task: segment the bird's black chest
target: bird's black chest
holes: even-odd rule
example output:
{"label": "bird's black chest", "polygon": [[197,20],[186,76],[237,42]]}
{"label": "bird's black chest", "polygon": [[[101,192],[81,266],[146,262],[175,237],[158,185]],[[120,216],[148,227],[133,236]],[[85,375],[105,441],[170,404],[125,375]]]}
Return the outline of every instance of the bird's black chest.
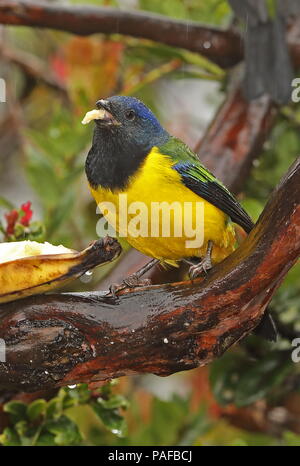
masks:
{"label": "bird's black chest", "polygon": [[95,189],[100,186],[107,189],[116,190],[121,190],[126,188],[130,177],[137,171],[149,151],[144,147],[139,147],[124,138],[119,136],[114,138],[112,135],[104,133],[101,135],[94,135],[93,144],[89,152],[86,160],[85,169],[90,186]]}

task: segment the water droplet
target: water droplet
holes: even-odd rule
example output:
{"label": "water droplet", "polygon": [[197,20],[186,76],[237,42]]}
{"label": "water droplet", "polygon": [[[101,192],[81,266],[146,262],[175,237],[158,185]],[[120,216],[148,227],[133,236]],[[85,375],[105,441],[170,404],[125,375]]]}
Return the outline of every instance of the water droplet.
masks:
{"label": "water droplet", "polygon": [[165,337],[163,341],[165,344],[169,343],[168,339],[166,338]]}
{"label": "water droplet", "polygon": [[206,40],[203,44],[203,48],[208,49],[211,47],[211,42],[207,41]]}
{"label": "water droplet", "polygon": [[68,385],[68,388],[73,389],[77,387],[77,385],[75,384],[73,385]]}
{"label": "water droplet", "polygon": [[94,271],[90,270],[88,271],[83,275],[82,275],[80,279],[83,283],[87,283],[91,281],[93,277],[93,272]]}

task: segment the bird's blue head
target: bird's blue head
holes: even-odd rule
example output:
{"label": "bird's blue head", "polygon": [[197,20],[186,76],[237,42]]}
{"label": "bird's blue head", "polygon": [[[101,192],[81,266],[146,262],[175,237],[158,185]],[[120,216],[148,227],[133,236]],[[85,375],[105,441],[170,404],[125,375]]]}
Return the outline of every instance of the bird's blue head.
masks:
{"label": "bird's blue head", "polygon": [[136,98],[125,96],[114,96],[109,98],[97,101],[96,105],[99,110],[104,110],[101,118],[95,119],[95,125],[93,141],[93,145],[89,153],[86,164],[86,172],[90,183],[94,186],[103,186],[118,189],[124,188],[129,178],[140,166],[147,155],[154,146],[159,146],[163,144],[169,139],[169,135],[149,108]]}
{"label": "bird's blue head", "polygon": [[158,120],[149,108],[136,98],[125,96],[114,96],[104,100],[99,100],[96,104],[97,108],[106,110],[106,117],[102,120],[95,120],[96,127],[110,131],[116,136],[120,138],[129,138],[137,144],[143,146],[147,146],[148,149],[161,142],[166,136],[166,132],[163,128]]}

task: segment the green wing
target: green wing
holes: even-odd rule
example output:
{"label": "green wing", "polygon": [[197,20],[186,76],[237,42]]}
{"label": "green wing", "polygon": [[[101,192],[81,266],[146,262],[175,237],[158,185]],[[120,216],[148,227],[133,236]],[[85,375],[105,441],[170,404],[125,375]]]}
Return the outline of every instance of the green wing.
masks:
{"label": "green wing", "polygon": [[174,162],[173,169],[180,174],[183,184],[195,193],[221,210],[229,216],[233,222],[241,226],[246,232],[250,232],[254,225],[250,217],[231,193],[219,180],[202,165],[196,155],[183,142],[178,139],[171,137],[167,143],[159,147],[161,153],[169,156]]}

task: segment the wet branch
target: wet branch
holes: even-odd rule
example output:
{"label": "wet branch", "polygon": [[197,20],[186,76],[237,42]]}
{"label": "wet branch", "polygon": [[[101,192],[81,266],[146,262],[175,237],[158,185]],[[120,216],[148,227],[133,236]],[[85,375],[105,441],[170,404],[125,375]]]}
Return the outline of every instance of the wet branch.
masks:
{"label": "wet branch", "polygon": [[0,5],[0,23],[8,25],[19,25],[60,30],[84,36],[96,33],[119,34],[148,39],[172,46],[184,48],[202,54],[223,67],[229,67],[240,61],[242,57],[242,42],[240,36],[232,31],[227,31],[217,28],[204,26],[196,22],[173,19],[165,16],[145,12],[127,11],[105,7],[81,6],[71,6],[27,1],[1,0]]}
{"label": "wet branch", "polygon": [[[243,41],[240,35],[232,30],[223,30],[219,28],[205,26],[196,22],[173,19],[165,16],[146,12],[128,11],[105,7],[81,6],[71,6],[36,2],[32,1],[0,0],[0,24],[13,25],[19,25],[60,30],[80,35],[90,35],[96,33],[114,34],[118,33],[135,37],[148,39],[172,46],[184,48],[202,54],[220,66],[226,68],[231,67],[241,61],[243,57]],[[297,67],[300,62],[300,48],[299,25],[299,16],[290,27],[288,38],[292,58]]]}
{"label": "wet branch", "polygon": [[101,292],[35,296],[22,301],[5,304],[0,307],[0,337],[6,341],[6,362],[0,364],[0,388],[32,391],[51,388],[79,382],[95,382],[131,374],[154,373],[163,376],[209,363],[250,332],[258,323],[275,290],[300,255],[300,157],[291,168],[272,195],[254,229],[239,249],[211,271],[204,281],[186,282],[153,286],[124,293],[116,300],[106,297]]}

